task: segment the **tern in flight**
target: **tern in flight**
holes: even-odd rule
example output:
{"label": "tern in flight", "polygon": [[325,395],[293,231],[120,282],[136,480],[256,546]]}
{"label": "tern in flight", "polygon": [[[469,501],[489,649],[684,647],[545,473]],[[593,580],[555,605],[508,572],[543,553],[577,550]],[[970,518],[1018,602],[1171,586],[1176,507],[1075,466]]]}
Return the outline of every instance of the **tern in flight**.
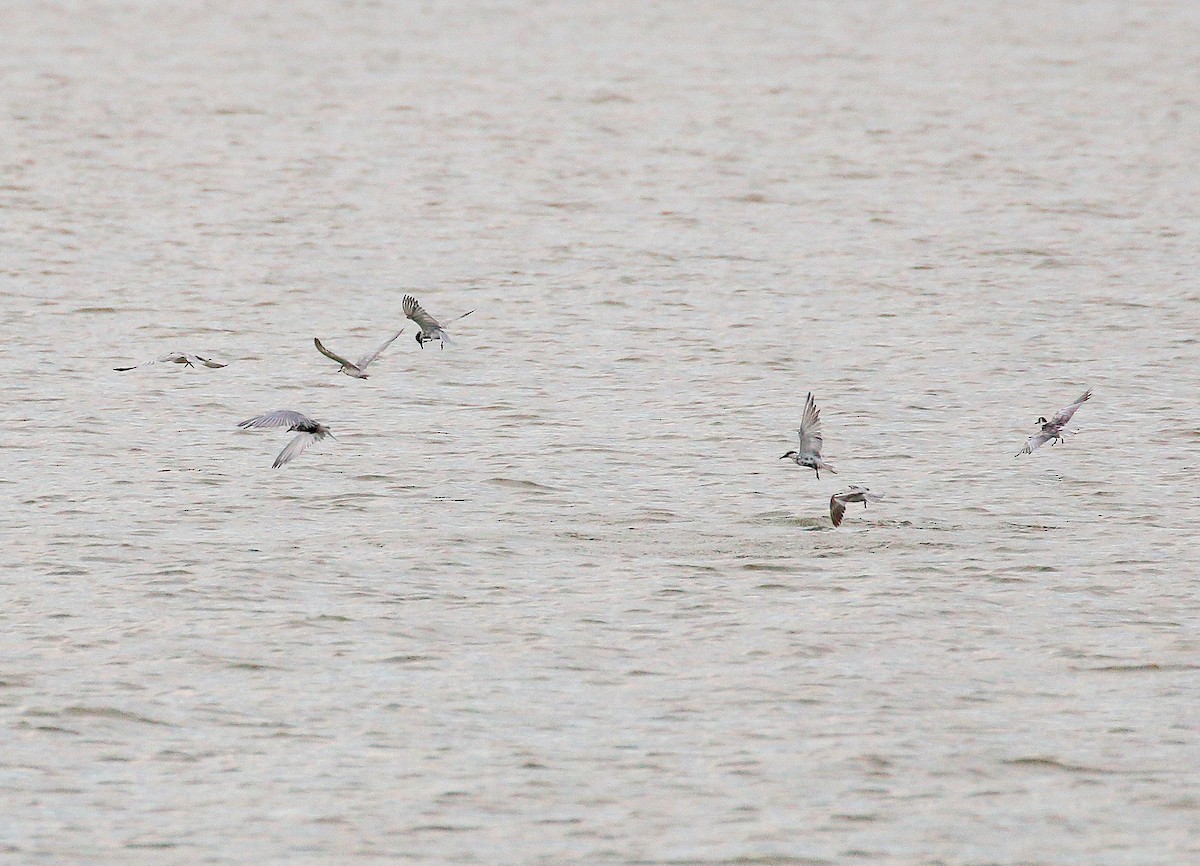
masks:
{"label": "tern in flight", "polygon": [[161,357],[135,365],[112,368],[117,371],[127,371],[159,363],[172,363],[192,367],[200,365],[210,368],[224,368],[226,364],[189,353],[173,352]]}
{"label": "tern in flight", "polygon": [[[420,328],[419,332],[415,335],[415,339],[422,348],[425,342],[436,340],[440,342],[442,348],[451,341],[448,334],[440,323],[425,311],[418,301],[412,295],[404,295],[402,306],[405,316],[415,322]],[[475,310],[471,310],[449,321],[457,321],[471,314]]]}
{"label": "tern in flight", "polygon": [[1022,449],[1016,455],[1030,454],[1042,445],[1049,441],[1052,445],[1063,439],[1062,433],[1066,432],[1065,427],[1082,404],[1091,398],[1093,392],[1089,389],[1073,403],[1061,409],[1049,420],[1044,417],[1038,417],[1037,424],[1041,426],[1038,432],[1030,436]]}
{"label": "tern in flight", "polygon": [[252,429],[286,427],[288,431],[298,433],[279,454],[271,467],[277,468],[291,461],[300,455],[313,443],[327,437],[334,438],[328,427],[311,419],[299,412],[291,410],[277,410],[240,422],[237,426],[242,429]]}
{"label": "tern in flight", "polygon": [[883,494],[871,493],[868,488],[852,484],[847,491],[835,494],[830,498],[830,517],[835,528],[841,525],[848,503],[862,502],[865,510],[869,501],[877,501],[883,498]]}
{"label": "tern in flight", "polygon": [[798,433],[800,441],[799,450],[790,450],[778,459],[791,459],[798,465],[814,469],[818,478],[821,469],[837,474],[831,465],[825,462],[822,454],[823,440],[821,429],[820,415],[811,392],[807,397]]}
{"label": "tern in flight", "polygon": [[362,356],[358,361],[353,363],[346,359],[328,350],[321,342],[319,338],[314,338],[314,343],[317,350],[327,357],[341,364],[340,372],[352,377],[363,379],[368,378],[366,368],[377,359],[380,354],[396,339],[403,333],[403,328],[390,337],[373,351]]}

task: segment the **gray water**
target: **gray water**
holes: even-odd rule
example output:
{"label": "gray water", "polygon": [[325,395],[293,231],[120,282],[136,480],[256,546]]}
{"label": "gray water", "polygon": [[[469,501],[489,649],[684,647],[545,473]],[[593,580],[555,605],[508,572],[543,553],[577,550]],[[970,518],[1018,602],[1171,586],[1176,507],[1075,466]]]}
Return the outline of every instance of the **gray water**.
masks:
{"label": "gray water", "polygon": [[[7,863],[946,864],[1187,864],[1200,862],[1198,379],[1200,375],[1200,7],[1188,2],[680,3],[8,3],[0,33],[2,81],[0,555],[0,859]],[[401,325],[405,290],[443,319],[476,307],[445,352],[401,337],[360,382],[337,374],[311,337],[356,358]],[[275,408],[301,409],[336,433],[281,470],[269,468],[289,433],[236,430],[236,422]],[[808,390],[821,405],[832,477],[785,462]],[[1093,388],[1066,443],[1015,459],[1033,423]],[[853,482],[888,495],[832,529],[827,499]],[[227,360],[226,369],[111,369],[176,350]]]}

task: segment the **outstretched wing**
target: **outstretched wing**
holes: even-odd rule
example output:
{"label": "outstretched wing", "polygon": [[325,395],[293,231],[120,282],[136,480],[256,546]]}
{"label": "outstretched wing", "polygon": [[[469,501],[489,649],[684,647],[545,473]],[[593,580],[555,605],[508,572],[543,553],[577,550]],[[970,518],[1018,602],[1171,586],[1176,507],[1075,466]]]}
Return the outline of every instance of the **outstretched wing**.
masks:
{"label": "outstretched wing", "polygon": [[823,439],[821,431],[820,413],[816,406],[811,391],[807,397],[798,434],[800,441],[800,451],[802,455],[809,454],[820,457],[823,446]]}
{"label": "outstretched wing", "polygon": [[1014,456],[1020,456],[1024,454],[1030,454],[1035,450],[1055,437],[1052,434],[1040,431],[1029,437],[1023,448]]}
{"label": "outstretched wing", "polygon": [[401,330],[392,335],[377,348],[373,351],[362,356],[357,363],[357,367],[361,370],[363,370],[376,360],[381,353],[404,332],[402,328]]}
{"label": "outstretched wing", "polygon": [[320,353],[346,367],[352,367],[357,366],[348,360],[332,352],[325,347],[318,338],[313,337],[315,346]]}
{"label": "outstretched wing", "polygon": [[171,362],[182,363],[182,359],[189,357],[182,353],[174,352],[163,356],[143,362],[139,364],[129,366],[112,368],[116,371],[127,371],[160,363],[167,363]]}
{"label": "outstretched wing", "polygon": [[416,322],[427,335],[441,330],[442,326],[429,314],[425,310],[413,296],[407,294],[403,299],[402,308],[406,317]]}
{"label": "outstretched wing", "polygon": [[312,433],[301,432],[288,443],[275,459],[272,468],[277,468],[290,462],[304,452],[315,441],[320,437]]}
{"label": "outstretched wing", "polygon": [[1052,424],[1061,427],[1066,425],[1081,405],[1090,399],[1093,394],[1089,388],[1083,395],[1070,405],[1060,410],[1051,421]]}
{"label": "outstretched wing", "polygon": [[843,519],[846,509],[844,504],[836,493],[830,500],[830,515],[834,528],[839,527]]}
{"label": "outstretched wing", "polygon": [[227,364],[214,361],[210,359],[199,356],[190,356],[193,360],[198,362],[209,368],[219,369],[227,366]]}
{"label": "outstretched wing", "polygon": [[316,426],[316,422],[299,412],[292,410],[276,410],[257,417],[240,422],[237,426],[242,429],[249,429],[306,426]]}
{"label": "outstretched wing", "polygon": [[[456,343],[450,337],[448,333],[443,327],[439,327],[436,334],[445,344],[453,345]],[[475,311],[471,310],[449,321],[454,322],[459,321]]]}

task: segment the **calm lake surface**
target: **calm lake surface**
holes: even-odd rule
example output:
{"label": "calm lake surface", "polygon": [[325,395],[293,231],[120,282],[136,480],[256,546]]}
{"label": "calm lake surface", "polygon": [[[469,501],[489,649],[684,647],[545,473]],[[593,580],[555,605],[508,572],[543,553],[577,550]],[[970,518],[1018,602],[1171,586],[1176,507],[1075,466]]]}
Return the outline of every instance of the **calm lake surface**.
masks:
{"label": "calm lake surface", "polygon": [[[0,861],[17,864],[655,864],[1159,866],[1200,862],[1200,340],[1200,5],[1187,2],[819,2],[43,3],[16,1],[3,10],[0,178],[0,497]],[[335,431],[289,467],[270,469],[287,431],[237,431],[237,422],[277,407],[303,410]],[[785,462],[809,390],[821,406],[830,476]],[[442,320],[477,310],[451,328],[456,346],[418,349],[400,309],[407,290]],[[1014,458],[1035,424],[1092,387],[1065,443]],[[338,375],[311,338],[356,359],[405,323],[408,329],[361,381]],[[827,500],[854,482],[887,495],[832,529]],[[219,358],[227,368],[112,370],[173,351]]]}

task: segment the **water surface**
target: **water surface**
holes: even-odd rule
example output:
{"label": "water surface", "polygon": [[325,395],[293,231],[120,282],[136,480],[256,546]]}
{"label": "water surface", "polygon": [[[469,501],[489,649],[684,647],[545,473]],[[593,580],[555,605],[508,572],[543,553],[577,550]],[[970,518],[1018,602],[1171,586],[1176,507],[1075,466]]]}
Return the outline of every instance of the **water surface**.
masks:
{"label": "water surface", "polygon": [[[323,4],[14,4],[0,33],[5,98],[0,216],[1,441],[0,720],[8,734],[0,768],[0,850],[15,863],[944,864],[1184,864],[1200,859],[1197,724],[1198,417],[1200,14],[1188,3],[717,3]],[[476,307],[444,353],[401,337],[361,382],[336,374],[311,337],[356,357],[398,326],[406,290],[445,319]],[[337,434],[279,472],[269,468],[287,433],[237,431],[237,421],[285,406],[325,421]],[[809,390],[822,408],[831,477],[783,462]],[[1067,442],[1015,460],[1034,420],[1090,388]],[[853,482],[888,496],[832,530],[828,497]],[[228,360],[224,369],[110,369],[175,350]]]}

